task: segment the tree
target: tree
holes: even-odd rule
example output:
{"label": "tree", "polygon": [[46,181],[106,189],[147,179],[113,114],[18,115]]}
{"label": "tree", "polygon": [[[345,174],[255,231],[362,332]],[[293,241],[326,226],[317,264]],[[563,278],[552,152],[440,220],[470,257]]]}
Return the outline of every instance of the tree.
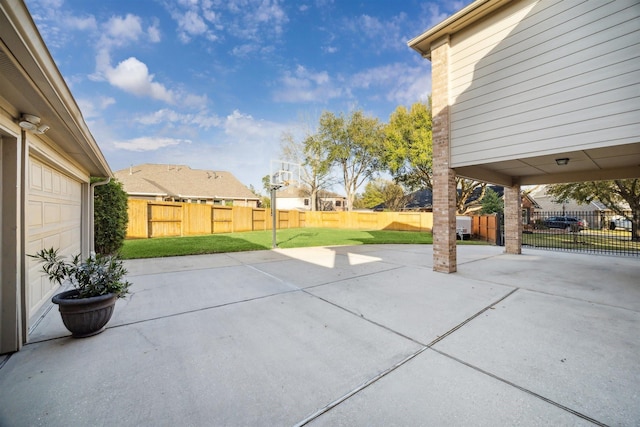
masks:
{"label": "tree", "polygon": [[[128,220],[128,195],[124,190],[121,183],[112,179],[108,184],[95,186],[94,191],[94,240],[95,252],[99,254],[108,255],[116,254],[121,248],[124,242],[126,236]],[[98,178],[91,178],[92,184],[101,180]]]}
{"label": "tree", "polygon": [[385,137],[384,144],[385,150],[384,162],[396,182],[401,183],[411,189],[432,188],[432,160],[433,156],[432,145],[432,116],[430,104],[414,103],[409,110],[399,105],[391,115],[388,123],[384,129]]}
{"label": "tree", "polygon": [[248,187],[249,190],[256,196],[261,196],[260,192],[256,189],[255,188],[251,183]]}
{"label": "tree", "polygon": [[303,141],[297,141],[290,132],[285,132],[281,138],[281,151],[283,159],[301,165],[301,179],[308,190],[311,202],[310,205],[312,211],[320,210],[320,201],[318,195],[321,190],[326,190],[333,182],[333,178],[331,174],[331,161],[330,154],[327,148],[321,144],[317,134],[308,133]]}
{"label": "tree", "polygon": [[359,209],[366,208],[364,201],[363,195],[359,193],[354,196],[353,207],[355,209]]}
{"label": "tree", "polygon": [[[476,181],[462,178],[456,177],[457,188],[456,209],[458,214],[464,214],[471,208],[480,205],[481,201],[484,197],[486,193],[486,183]],[[479,189],[480,193],[479,197],[474,200],[473,202],[467,203],[469,197],[475,193]]]}
{"label": "tree", "polygon": [[268,175],[263,176],[262,181],[263,188],[268,196],[269,195],[271,194],[271,179],[270,175],[266,174]]}
{"label": "tree", "polygon": [[383,143],[384,139],[383,126],[377,118],[368,117],[361,111],[355,111],[346,117],[342,115],[336,116],[330,112],[322,113],[319,123],[318,139],[313,141],[323,149],[327,151],[332,164],[337,166],[340,170],[347,199],[347,209],[352,210],[356,192],[361,185],[373,177],[380,170],[383,151]]}
{"label": "tree", "polygon": [[262,181],[263,190],[266,192],[266,196],[261,196],[260,201],[260,207],[262,208],[271,209],[271,178],[269,174],[268,175],[263,176],[261,181]]}
{"label": "tree", "polygon": [[482,208],[480,212],[482,215],[497,213],[502,213],[504,210],[504,202],[502,198],[493,190],[488,188],[482,198],[481,202]]}
{"label": "tree", "polygon": [[367,183],[362,198],[362,205],[367,208],[372,208],[381,204],[384,204],[386,209],[390,211],[398,211],[405,207],[406,201],[404,190],[400,185],[388,180],[380,179],[375,179]]}
{"label": "tree", "polygon": [[[617,214],[631,221],[632,225],[632,241],[640,241],[640,178],[634,179],[626,179],[603,181],[594,181],[578,183],[558,184],[549,186],[547,193],[553,196],[557,200],[572,199],[579,203],[589,203],[593,200],[597,200]],[[631,216],[629,216],[622,205],[624,201],[629,205],[631,212]]]}
{"label": "tree", "polygon": [[[399,105],[391,115],[389,121],[384,130],[385,136],[385,154],[383,158],[383,162],[393,176],[395,181],[401,183],[411,189],[427,188],[432,189],[433,169],[432,121],[431,100],[426,103],[414,103],[409,110]],[[484,194],[486,183],[456,177],[457,197],[457,212],[462,214],[468,210],[467,200],[477,189],[481,189],[481,198]]]}

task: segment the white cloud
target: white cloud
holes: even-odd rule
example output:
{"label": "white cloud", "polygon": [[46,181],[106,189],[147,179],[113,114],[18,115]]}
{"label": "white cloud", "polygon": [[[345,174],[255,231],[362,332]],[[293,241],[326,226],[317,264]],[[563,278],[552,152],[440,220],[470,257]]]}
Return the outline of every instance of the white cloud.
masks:
{"label": "white cloud", "polygon": [[[280,4],[280,0],[235,0],[221,1],[203,0],[199,2],[190,0],[181,0],[174,4],[167,4],[168,9],[177,26],[178,37],[183,43],[187,43],[197,37],[203,37],[210,41],[217,41],[223,38],[223,31],[243,41],[260,41],[264,44],[270,39],[278,37],[283,31],[283,27],[288,21],[288,17]],[[241,55],[243,49],[235,52]]]}
{"label": "white cloud", "polygon": [[152,151],[167,147],[183,144],[190,144],[191,140],[168,138],[146,137],[141,137],[123,141],[116,141],[112,144],[117,148],[125,150],[137,152]]}
{"label": "white cloud", "polygon": [[174,124],[191,126],[195,126],[201,129],[208,129],[219,126],[221,124],[221,120],[217,115],[202,111],[196,114],[183,114],[170,109],[162,109],[150,114],[139,117],[138,122],[146,125],[169,124],[175,125]]}
{"label": "white cloud", "polygon": [[147,28],[147,33],[149,40],[153,43],[159,43],[161,40],[161,35],[159,27],[159,21],[155,20],[153,24]]}
{"label": "white cloud", "polygon": [[231,54],[238,57],[247,57],[256,52],[259,48],[260,47],[255,44],[251,44],[247,43],[248,44],[244,44],[236,46],[231,50]]}
{"label": "white cloud", "polygon": [[107,107],[116,103],[116,101],[114,98],[110,97],[100,97],[100,107],[103,109],[107,108]]}
{"label": "white cloud", "polygon": [[249,137],[251,135],[259,135],[263,127],[260,123],[255,121],[251,115],[242,114],[239,110],[234,110],[231,114],[227,116],[224,126],[226,135]]}
{"label": "white cloud", "polygon": [[208,102],[208,98],[206,94],[204,95],[200,95],[184,93],[179,93],[178,95],[179,101],[181,105],[188,108],[199,109],[203,109],[207,106]]}
{"label": "white cloud", "polygon": [[315,72],[311,71],[299,64],[293,72],[286,72],[281,78],[279,84],[279,89],[274,94],[275,101],[294,102],[323,102],[343,95],[343,91],[339,88],[334,86],[327,71]]}
{"label": "white cloud", "polygon": [[179,31],[178,32],[180,39],[185,43],[190,41],[192,37],[202,35],[207,33],[208,29],[207,25],[197,12],[192,10],[190,10],[182,14],[175,14],[174,18],[178,24]]}
{"label": "white cloud", "polygon": [[361,15],[357,21],[362,31],[369,34],[378,34],[382,33],[385,29],[385,25],[382,24],[377,18],[366,15]]}
{"label": "white cloud", "polygon": [[105,80],[110,84],[128,93],[138,96],[148,97],[171,104],[179,104],[188,108],[204,108],[208,101],[207,96],[191,94],[183,91],[169,88],[164,84],[157,81],[145,63],[135,57],[130,57],[112,66],[111,52],[117,48],[123,48],[130,44],[144,40],[156,43],[161,41],[159,20],[153,19],[151,25],[147,26],[146,33],[143,29],[141,17],[129,14],[124,17],[116,16],[112,17],[102,25],[103,32],[98,43],[96,57],[96,72],[88,76],[90,80],[101,81]]}
{"label": "white cloud", "polygon": [[388,65],[364,70],[352,76],[350,80],[352,89],[368,90],[375,94],[384,93],[385,98],[390,101],[405,105],[409,105],[418,101],[423,101],[427,99],[430,92],[431,84],[430,74],[425,66],[418,65],[412,67],[405,63],[397,63]]}
{"label": "white cloud", "polygon": [[127,92],[140,96],[145,96],[171,103],[175,103],[175,95],[173,91],[167,88],[162,84],[154,80],[154,75],[150,73],[147,65],[135,57],[131,57],[121,62],[114,67],[111,63],[111,52],[117,48],[122,48],[145,39],[157,44],[161,39],[159,25],[159,20],[153,19],[151,25],[147,26],[146,33],[143,29],[142,19],[138,16],[131,14],[124,16],[113,16],[101,25],[102,32],[97,45],[96,62],[96,70],[88,79],[95,81],[106,80],[112,85]]}
{"label": "white cloud", "polygon": [[91,119],[100,117],[105,109],[112,105],[116,103],[115,98],[102,96],[92,100],[86,99],[77,99],[78,105],[82,113],[84,118],[88,120]]}
{"label": "white cloud", "polygon": [[91,31],[97,30],[98,26],[97,22],[94,16],[89,15],[89,16],[80,17],[74,16],[66,16],[64,19],[64,24],[70,28],[82,31],[86,30]]}
{"label": "white cloud", "polygon": [[193,0],[180,0],[177,5],[168,7],[172,18],[178,25],[177,31],[179,39],[184,43],[188,43],[195,37],[203,37],[210,41],[215,41],[219,39],[214,30],[220,29],[218,14],[213,9],[214,3],[209,0],[204,0],[200,2]]}
{"label": "white cloud", "polygon": [[121,89],[139,96],[147,96],[170,103],[175,103],[174,93],[161,84],[154,81],[154,75],[149,73],[148,66],[134,57],[131,57],[119,63],[115,68],[109,67],[103,72],[109,83]]}
{"label": "white cloud", "polygon": [[116,16],[110,18],[104,25],[104,42],[113,45],[120,46],[133,41],[137,41],[143,33],[141,21],[140,17],[128,13],[124,18]]}
{"label": "white cloud", "polygon": [[232,15],[228,25],[230,33],[236,37],[245,40],[251,40],[255,41],[278,37],[283,31],[283,27],[289,20],[285,12],[280,5],[279,0],[237,0],[228,2],[228,9]]}
{"label": "white cloud", "polygon": [[247,153],[251,153],[251,155],[258,155],[262,152],[271,148],[279,149],[279,141],[282,133],[288,130],[290,126],[265,120],[256,120],[250,115],[241,113],[239,110],[235,110],[227,116],[225,120],[222,124],[227,142],[234,145],[238,145],[236,152],[238,157],[247,157]]}
{"label": "white cloud", "polygon": [[363,37],[376,42],[376,50],[381,51],[385,49],[394,50],[406,49],[406,41],[410,38],[408,34],[412,33],[412,29],[408,27],[409,21],[406,14],[401,13],[397,15],[388,17],[383,20],[373,16],[367,15],[361,15],[353,19],[349,19],[345,21],[344,28],[350,32],[358,35],[358,40]]}
{"label": "white cloud", "polygon": [[64,2],[64,0],[40,0],[40,7],[49,9],[60,9]]}

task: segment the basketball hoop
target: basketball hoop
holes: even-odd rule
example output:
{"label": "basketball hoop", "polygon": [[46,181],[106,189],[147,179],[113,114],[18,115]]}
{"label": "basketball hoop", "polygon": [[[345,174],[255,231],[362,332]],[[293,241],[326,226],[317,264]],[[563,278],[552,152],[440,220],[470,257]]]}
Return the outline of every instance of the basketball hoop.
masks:
{"label": "basketball hoop", "polygon": [[270,190],[271,204],[272,226],[272,248],[277,248],[276,232],[277,226],[277,221],[276,196],[277,190],[294,185],[299,186],[300,182],[301,168],[300,164],[279,160],[271,160],[269,178],[270,176]]}
{"label": "basketball hoop", "polygon": [[278,189],[292,185],[299,186],[300,184],[300,164],[279,160],[271,160],[270,179],[270,186]]}

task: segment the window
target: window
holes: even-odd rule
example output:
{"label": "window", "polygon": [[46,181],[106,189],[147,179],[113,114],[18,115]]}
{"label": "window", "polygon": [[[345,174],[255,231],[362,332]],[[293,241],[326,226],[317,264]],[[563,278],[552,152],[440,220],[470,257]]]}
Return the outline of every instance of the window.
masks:
{"label": "window", "polygon": [[335,203],[336,208],[337,207],[340,207],[342,204],[343,203],[339,200],[338,199]]}
{"label": "window", "polygon": [[310,202],[309,199],[305,198],[304,201],[304,206],[309,206]]}

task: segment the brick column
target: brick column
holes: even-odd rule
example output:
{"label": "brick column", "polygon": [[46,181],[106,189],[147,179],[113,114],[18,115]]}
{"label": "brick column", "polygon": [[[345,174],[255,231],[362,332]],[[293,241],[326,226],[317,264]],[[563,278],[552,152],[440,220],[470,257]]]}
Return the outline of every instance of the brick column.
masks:
{"label": "brick column", "polygon": [[450,139],[449,82],[448,70],[449,54],[449,38],[445,37],[432,45],[431,50],[432,72],[432,108],[433,116],[432,125],[433,159],[433,269],[438,272],[451,273],[457,271],[456,234],[456,190],[455,173],[450,167]]}
{"label": "brick column", "polygon": [[520,185],[515,185],[513,186],[504,188],[504,203],[505,225],[505,252],[511,254],[521,254],[522,236],[522,212],[520,190]]}

